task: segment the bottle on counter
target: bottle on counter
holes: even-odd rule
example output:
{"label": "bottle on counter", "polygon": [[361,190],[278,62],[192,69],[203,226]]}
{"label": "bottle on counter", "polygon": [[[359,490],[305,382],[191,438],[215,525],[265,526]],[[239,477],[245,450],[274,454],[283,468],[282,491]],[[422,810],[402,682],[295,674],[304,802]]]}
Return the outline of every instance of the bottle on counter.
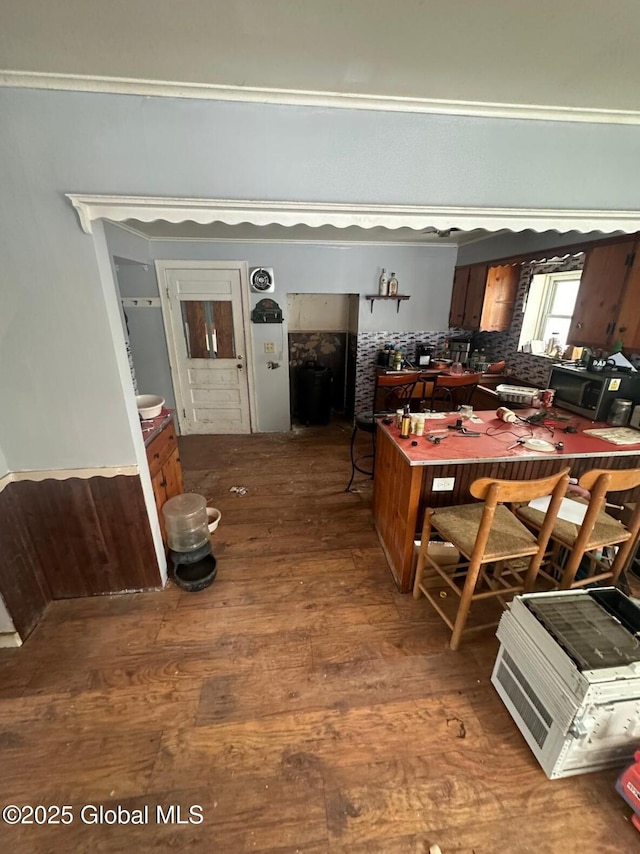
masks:
{"label": "bottle on counter", "polygon": [[406,403],[402,418],[400,432],[400,438],[408,438],[410,434],[411,420],[409,404]]}
{"label": "bottle on counter", "polygon": [[396,349],[394,353],[393,366],[393,370],[401,370],[403,366],[403,355],[401,349]]}
{"label": "bottle on counter", "polygon": [[393,296],[397,295],[398,291],[398,280],[395,273],[391,272],[388,282],[388,295]]}
{"label": "bottle on counter", "polygon": [[503,406],[498,408],[496,412],[496,416],[501,420],[507,423],[514,423],[518,420],[516,415],[513,411],[506,407]]}
{"label": "bottle on counter", "polygon": [[389,280],[387,276],[386,268],[383,268],[381,274],[379,278],[379,296],[385,296],[389,295]]}

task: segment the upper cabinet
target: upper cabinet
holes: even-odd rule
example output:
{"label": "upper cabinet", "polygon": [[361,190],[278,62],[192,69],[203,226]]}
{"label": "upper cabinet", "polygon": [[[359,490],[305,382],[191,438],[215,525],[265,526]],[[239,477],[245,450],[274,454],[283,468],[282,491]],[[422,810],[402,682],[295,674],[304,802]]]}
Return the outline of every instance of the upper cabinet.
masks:
{"label": "upper cabinet", "polygon": [[483,331],[504,331],[508,329],[511,322],[520,273],[520,265],[490,266],[484,263],[457,267],[455,271],[449,321],[450,327]]}
{"label": "upper cabinet", "polygon": [[639,246],[635,239],[628,239],[615,243],[593,247],[587,253],[567,342],[573,345],[609,349],[617,339],[621,339],[626,350],[640,348],[640,253],[636,251]]}

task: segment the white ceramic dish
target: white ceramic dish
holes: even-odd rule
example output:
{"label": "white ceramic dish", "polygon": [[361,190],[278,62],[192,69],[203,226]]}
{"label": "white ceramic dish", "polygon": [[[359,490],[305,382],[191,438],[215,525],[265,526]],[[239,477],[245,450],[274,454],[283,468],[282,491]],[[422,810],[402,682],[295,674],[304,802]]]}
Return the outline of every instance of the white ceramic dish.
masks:
{"label": "white ceramic dish", "polygon": [[207,507],[206,509],[208,520],[208,529],[211,534],[216,530],[221,519],[221,513],[217,508]]}
{"label": "white ceramic dish", "polygon": [[160,415],[162,408],[165,402],[164,398],[157,395],[138,395],[136,398],[138,412],[142,419],[151,419]]}

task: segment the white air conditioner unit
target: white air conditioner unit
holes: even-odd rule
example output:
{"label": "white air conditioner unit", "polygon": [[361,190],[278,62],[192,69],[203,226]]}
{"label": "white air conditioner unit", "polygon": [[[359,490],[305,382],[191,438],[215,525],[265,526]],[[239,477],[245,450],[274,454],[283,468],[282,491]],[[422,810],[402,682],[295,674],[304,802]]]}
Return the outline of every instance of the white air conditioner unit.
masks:
{"label": "white air conditioner unit", "polygon": [[508,611],[503,614],[497,631],[500,647],[491,681],[546,774],[553,779],[630,763],[640,740],[640,650],[639,646],[640,608],[614,588],[594,588],[515,596]]}
{"label": "white air conditioner unit", "polygon": [[250,287],[252,292],[259,293],[269,293],[274,292],[275,288],[273,268],[263,267],[257,267],[255,268],[250,268],[249,273]]}

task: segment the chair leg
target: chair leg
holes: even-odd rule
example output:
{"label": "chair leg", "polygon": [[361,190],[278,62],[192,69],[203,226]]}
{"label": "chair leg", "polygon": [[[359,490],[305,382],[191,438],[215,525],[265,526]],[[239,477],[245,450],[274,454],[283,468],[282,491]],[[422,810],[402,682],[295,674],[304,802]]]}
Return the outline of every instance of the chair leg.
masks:
{"label": "chair leg", "polygon": [[470,562],[467,572],[465,583],[456,615],[453,632],[450,642],[450,648],[454,651],[458,649],[471,606],[472,601],[481,567],[481,561],[479,557]]}
{"label": "chair leg", "polygon": [[562,571],[559,589],[570,589],[573,584],[582,559],[585,553],[584,550],[574,548],[569,552],[569,556],[566,564]]}
{"label": "chair leg", "polygon": [[611,566],[612,575],[611,582],[614,586],[617,585],[622,570],[625,569],[633,550],[634,546],[637,544],[633,537],[619,545],[618,551]]}
{"label": "chair leg", "polygon": [[432,528],[432,523],[433,509],[426,509],[421,537],[421,544],[418,556],[415,579],[413,589],[413,599],[419,599],[421,595],[420,585],[422,582],[426,561],[426,556]]}
{"label": "chair leg", "polygon": [[350,490],[355,476],[356,468],[354,452],[354,448],[356,435],[358,428],[355,424],[351,436],[350,449],[351,471],[351,476],[348,484],[345,490],[347,492],[351,491]]}
{"label": "chair leg", "polygon": [[371,472],[358,466],[358,459],[363,459],[369,455],[356,459],[355,452],[355,442],[359,427],[355,424],[351,436],[350,446],[351,476],[348,484],[344,491],[350,492],[356,471],[358,471],[372,478],[374,474],[375,458],[375,431],[371,434],[372,438],[372,463]]}

